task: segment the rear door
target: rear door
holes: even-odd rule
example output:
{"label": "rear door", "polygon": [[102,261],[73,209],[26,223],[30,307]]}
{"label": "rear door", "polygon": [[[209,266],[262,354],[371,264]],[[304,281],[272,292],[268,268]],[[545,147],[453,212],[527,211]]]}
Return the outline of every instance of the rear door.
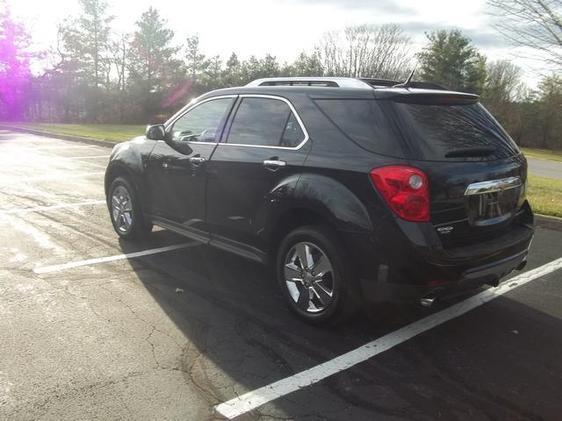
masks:
{"label": "rear door", "polygon": [[421,169],[429,176],[431,193],[431,218],[445,248],[475,244],[508,232],[517,221],[524,201],[527,172],[526,161],[511,138],[481,105],[472,101],[463,101],[450,97],[437,95],[433,98],[424,97],[420,103],[413,94],[392,102],[393,112],[403,137],[407,140],[413,156],[412,165]]}
{"label": "rear door", "polygon": [[267,211],[268,206],[273,206],[276,199],[269,194],[281,181],[298,173],[310,148],[306,129],[291,103],[286,98],[264,95],[241,95],[225,132],[224,141],[219,143],[208,166],[209,178],[207,192],[207,220],[215,245],[236,248],[239,253],[246,249],[248,257],[252,257],[266,246],[259,241],[259,228]]}

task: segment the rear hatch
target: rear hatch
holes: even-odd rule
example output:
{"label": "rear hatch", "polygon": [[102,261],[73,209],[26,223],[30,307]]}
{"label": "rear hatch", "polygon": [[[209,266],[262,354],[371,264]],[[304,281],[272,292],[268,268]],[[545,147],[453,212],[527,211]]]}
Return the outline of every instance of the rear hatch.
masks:
{"label": "rear hatch", "polygon": [[424,171],[429,179],[431,220],[445,248],[463,247],[496,238],[510,231],[520,221],[524,202],[527,168],[525,159],[513,141],[494,118],[477,101],[477,97],[473,95],[441,91],[417,93],[413,90],[387,98],[387,111],[409,151],[407,155],[411,157],[410,164]]}

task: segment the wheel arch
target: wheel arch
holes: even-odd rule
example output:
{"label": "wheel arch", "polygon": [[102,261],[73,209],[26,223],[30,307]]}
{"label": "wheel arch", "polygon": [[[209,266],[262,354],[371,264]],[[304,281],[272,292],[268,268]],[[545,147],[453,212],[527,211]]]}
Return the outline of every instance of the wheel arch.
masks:
{"label": "wheel arch", "polygon": [[140,182],[141,178],[140,174],[129,165],[119,160],[111,160],[106,170],[104,181],[104,185],[106,197],[109,197],[109,190],[112,183],[117,177],[122,177],[128,180],[132,185],[141,203],[141,208],[144,210],[146,206],[145,200],[145,193]]}
{"label": "wheel arch", "polygon": [[107,168],[105,174],[104,185],[106,197],[109,193],[109,189],[113,181],[118,177],[124,177],[133,182],[133,178],[130,170],[123,164],[117,161],[112,161]]}
{"label": "wheel arch", "polygon": [[371,232],[373,228],[369,214],[366,208],[357,196],[347,187],[335,179],[325,176],[314,174],[301,174],[291,190],[291,194],[278,204],[277,209],[269,220],[269,227],[265,227],[266,240],[270,247],[270,252],[275,253],[280,242],[285,234],[300,226],[309,225],[322,225],[331,228],[336,234],[340,231]]}

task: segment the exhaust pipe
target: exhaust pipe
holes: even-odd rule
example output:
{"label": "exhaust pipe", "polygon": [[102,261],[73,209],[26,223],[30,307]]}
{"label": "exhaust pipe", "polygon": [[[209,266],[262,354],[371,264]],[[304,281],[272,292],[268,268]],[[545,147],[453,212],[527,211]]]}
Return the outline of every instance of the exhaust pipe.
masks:
{"label": "exhaust pipe", "polygon": [[424,307],[428,308],[432,306],[436,300],[436,298],[437,297],[429,295],[431,296],[422,297],[419,302],[422,307]]}

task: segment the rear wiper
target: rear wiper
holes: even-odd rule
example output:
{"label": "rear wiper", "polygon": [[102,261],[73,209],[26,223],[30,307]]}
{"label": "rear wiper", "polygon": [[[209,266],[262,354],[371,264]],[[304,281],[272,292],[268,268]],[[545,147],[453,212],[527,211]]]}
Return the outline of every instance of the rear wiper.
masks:
{"label": "rear wiper", "polygon": [[468,148],[453,150],[446,153],[445,156],[447,158],[470,157],[485,157],[490,155],[494,153],[496,149],[492,147],[476,147],[472,148]]}

